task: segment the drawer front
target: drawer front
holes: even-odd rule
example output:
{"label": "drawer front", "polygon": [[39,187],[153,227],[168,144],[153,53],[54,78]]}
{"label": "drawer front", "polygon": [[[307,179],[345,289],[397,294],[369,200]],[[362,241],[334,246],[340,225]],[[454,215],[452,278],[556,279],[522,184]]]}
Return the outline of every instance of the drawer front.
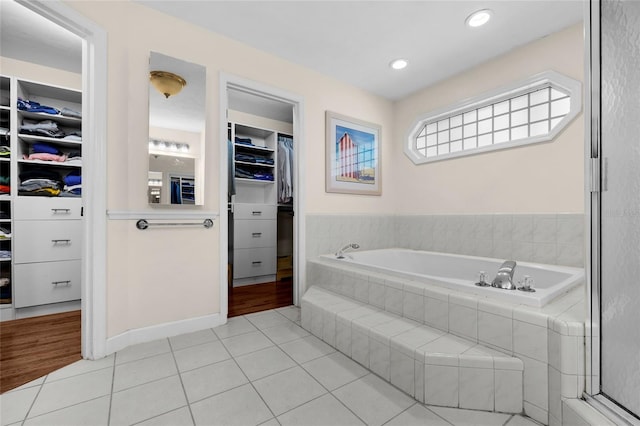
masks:
{"label": "drawer front", "polygon": [[14,250],[13,255],[15,263],[23,263],[80,259],[82,239],[81,240],[82,224],[81,220],[69,221],[19,221],[14,221]]}
{"label": "drawer front", "polygon": [[15,202],[14,213],[14,219],[19,220],[66,220],[81,219],[82,199],[47,197],[18,197]]}
{"label": "drawer front", "polygon": [[251,220],[270,219],[277,219],[277,208],[275,205],[257,204],[235,203],[234,206],[234,219],[237,220],[247,219]]}
{"label": "drawer front", "polygon": [[81,299],[81,263],[78,259],[73,261],[51,262],[14,265],[14,304],[16,308],[68,301]]}
{"label": "drawer front", "polygon": [[275,248],[254,248],[252,249],[240,249],[234,250],[234,261],[233,274],[234,279],[245,278],[264,275],[276,274],[276,253]]}
{"label": "drawer front", "polygon": [[234,248],[249,248],[272,247],[276,247],[276,232],[277,222],[274,220],[236,220],[234,223]]}

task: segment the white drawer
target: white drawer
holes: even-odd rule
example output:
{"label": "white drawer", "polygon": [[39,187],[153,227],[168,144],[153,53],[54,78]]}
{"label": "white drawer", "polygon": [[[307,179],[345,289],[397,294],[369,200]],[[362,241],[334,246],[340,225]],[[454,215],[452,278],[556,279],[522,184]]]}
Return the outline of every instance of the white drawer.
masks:
{"label": "white drawer", "polygon": [[275,247],[269,248],[262,248],[242,249],[234,250],[233,278],[235,279],[274,274],[276,273],[276,254]]}
{"label": "white drawer", "polygon": [[14,265],[14,304],[16,308],[75,300],[81,299],[81,263],[78,259],[73,261],[51,262]]}
{"label": "white drawer", "polygon": [[17,197],[14,206],[14,220],[36,220],[81,219],[82,200],[78,198],[35,197]]}
{"label": "white drawer", "polygon": [[277,206],[265,204],[258,204],[234,203],[234,220],[251,219],[277,219]]}
{"label": "white drawer", "polygon": [[82,224],[81,220],[69,221],[58,221],[54,220],[44,221],[22,221],[18,220],[14,222],[13,236],[14,246],[13,257],[15,263],[23,263],[80,259],[81,255],[82,236]]}
{"label": "white drawer", "polygon": [[272,247],[276,247],[276,233],[277,221],[273,220],[234,220],[234,249],[247,248]]}

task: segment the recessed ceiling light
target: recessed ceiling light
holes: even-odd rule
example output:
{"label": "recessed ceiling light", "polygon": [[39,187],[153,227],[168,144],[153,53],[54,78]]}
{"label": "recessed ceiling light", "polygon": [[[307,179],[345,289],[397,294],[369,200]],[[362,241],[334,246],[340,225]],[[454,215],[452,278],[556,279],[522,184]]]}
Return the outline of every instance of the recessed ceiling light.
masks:
{"label": "recessed ceiling light", "polygon": [[397,59],[390,62],[389,66],[394,69],[396,70],[400,70],[404,68],[408,65],[408,62],[406,60],[402,59]]}
{"label": "recessed ceiling light", "polygon": [[487,9],[483,9],[475,12],[468,16],[465,22],[468,26],[473,27],[478,27],[483,25],[487,23],[490,19],[492,14],[491,10]]}

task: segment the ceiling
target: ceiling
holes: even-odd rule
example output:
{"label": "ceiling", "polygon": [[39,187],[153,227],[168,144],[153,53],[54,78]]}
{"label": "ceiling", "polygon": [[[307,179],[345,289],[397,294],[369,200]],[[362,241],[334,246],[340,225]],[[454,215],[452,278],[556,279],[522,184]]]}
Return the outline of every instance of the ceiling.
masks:
{"label": "ceiling", "polygon": [[[136,2],[237,40],[290,61],[391,100],[401,99],[419,90],[529,42],[581,21],[583,13],[581,0],[545,0],[349,1],[270,1],[136,0]],[[81,72],[81,39],[9,0],[0,0],[0,53],[4,56],[76,72]],[[493,18],[485,27],[469,28],[463,22],[471,12],[485,8],[492,9]],[[231,93],[230,105],[243,105],[253,114],[263,100],[252,106],[247,104],[253,99],[242,94],[236,100]],[[407,59],[410,65],[402,71],[392,70],[388,65],[390,61],[400,57]],[[285,105],[280,105],[283,114],[290,114]]]}
{"label": "ceiling", "polygon": [[[247,1],[135,0],[140,3],[239,41],[391,100],[401,99],[414,92],[529,42],[581,21],[583,16],[583,2],[579,0],[527,0],[365,1]],[[486,8],[493,10],[493,19],[481,28],[469,28],[464,23],[469,13]],[[399,57],[407,59],[410,65],[402,71],[394,71],[388,65],[390,61]]]}

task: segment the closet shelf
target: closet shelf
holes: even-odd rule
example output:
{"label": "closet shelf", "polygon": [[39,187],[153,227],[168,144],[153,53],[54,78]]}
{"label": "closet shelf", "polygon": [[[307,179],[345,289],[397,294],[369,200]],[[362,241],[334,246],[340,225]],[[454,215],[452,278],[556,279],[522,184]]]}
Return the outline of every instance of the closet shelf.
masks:
{"label": "closet shelf", "polygon": [[245,149],[249,151],[264,152],[274,153],[274,150],[269,148],[257,146],[246,145],[242,144],[236,144],[238,143],[234,144],[236,149],[240,148],[241,149]]}
{"label": "closet shelf", "polygon": [[276,183],[274,182],[276,181],[268,180],[261,180],[257,179],[241,178],[237,177],[234,179],[238,182],[253,184],[260,185],[268,185]]}
{"label": "closet shelf", "polygon": [[64,125],[70,126],[78,128],[82,125],[82,119],[60,115],[49,114],[45,113],[36,113],[22,110],[18,110],[18,113],[24,118],[41,121],[44,120],[52,120]]}
{"label": "closet shelf", "polygon": [[0,162],[8,162],[10,161],[10,157],[0,157]]}
{"label": "closet shelf", "polygon": [[28,143],[47,142],[53,143],[57,145],[73,147],[77,147],[82,145],[82,141],[67,140],[63,139],[40,136],[23,134],[19,134],[18,137],[23,141]]}
{"label": "closet shelf", "polygon": [[44,165],[53,167],[76,168],[82,168],[82,165],[76,163],[72,164],[68,164],[64,162],[47,161],[39,160],[29,160],[19,159],[17,163],[23,164]]}
{"label": "closet shelf", "polygon": [[10,262],[11,260],[11,258],[0,258],[0,262]]}
{"label": "closet shelf", "polygon": [[0,106],[0,110],[3,111],[10,111],[11,108],[9,106],[1,105]]}
{"label": "closet shelf", "polygon": [[238,164],[251,166],[269,168],[273,168],[276,166],[271,164],[266,164],[253,162],[235,161],[235,164]]}

